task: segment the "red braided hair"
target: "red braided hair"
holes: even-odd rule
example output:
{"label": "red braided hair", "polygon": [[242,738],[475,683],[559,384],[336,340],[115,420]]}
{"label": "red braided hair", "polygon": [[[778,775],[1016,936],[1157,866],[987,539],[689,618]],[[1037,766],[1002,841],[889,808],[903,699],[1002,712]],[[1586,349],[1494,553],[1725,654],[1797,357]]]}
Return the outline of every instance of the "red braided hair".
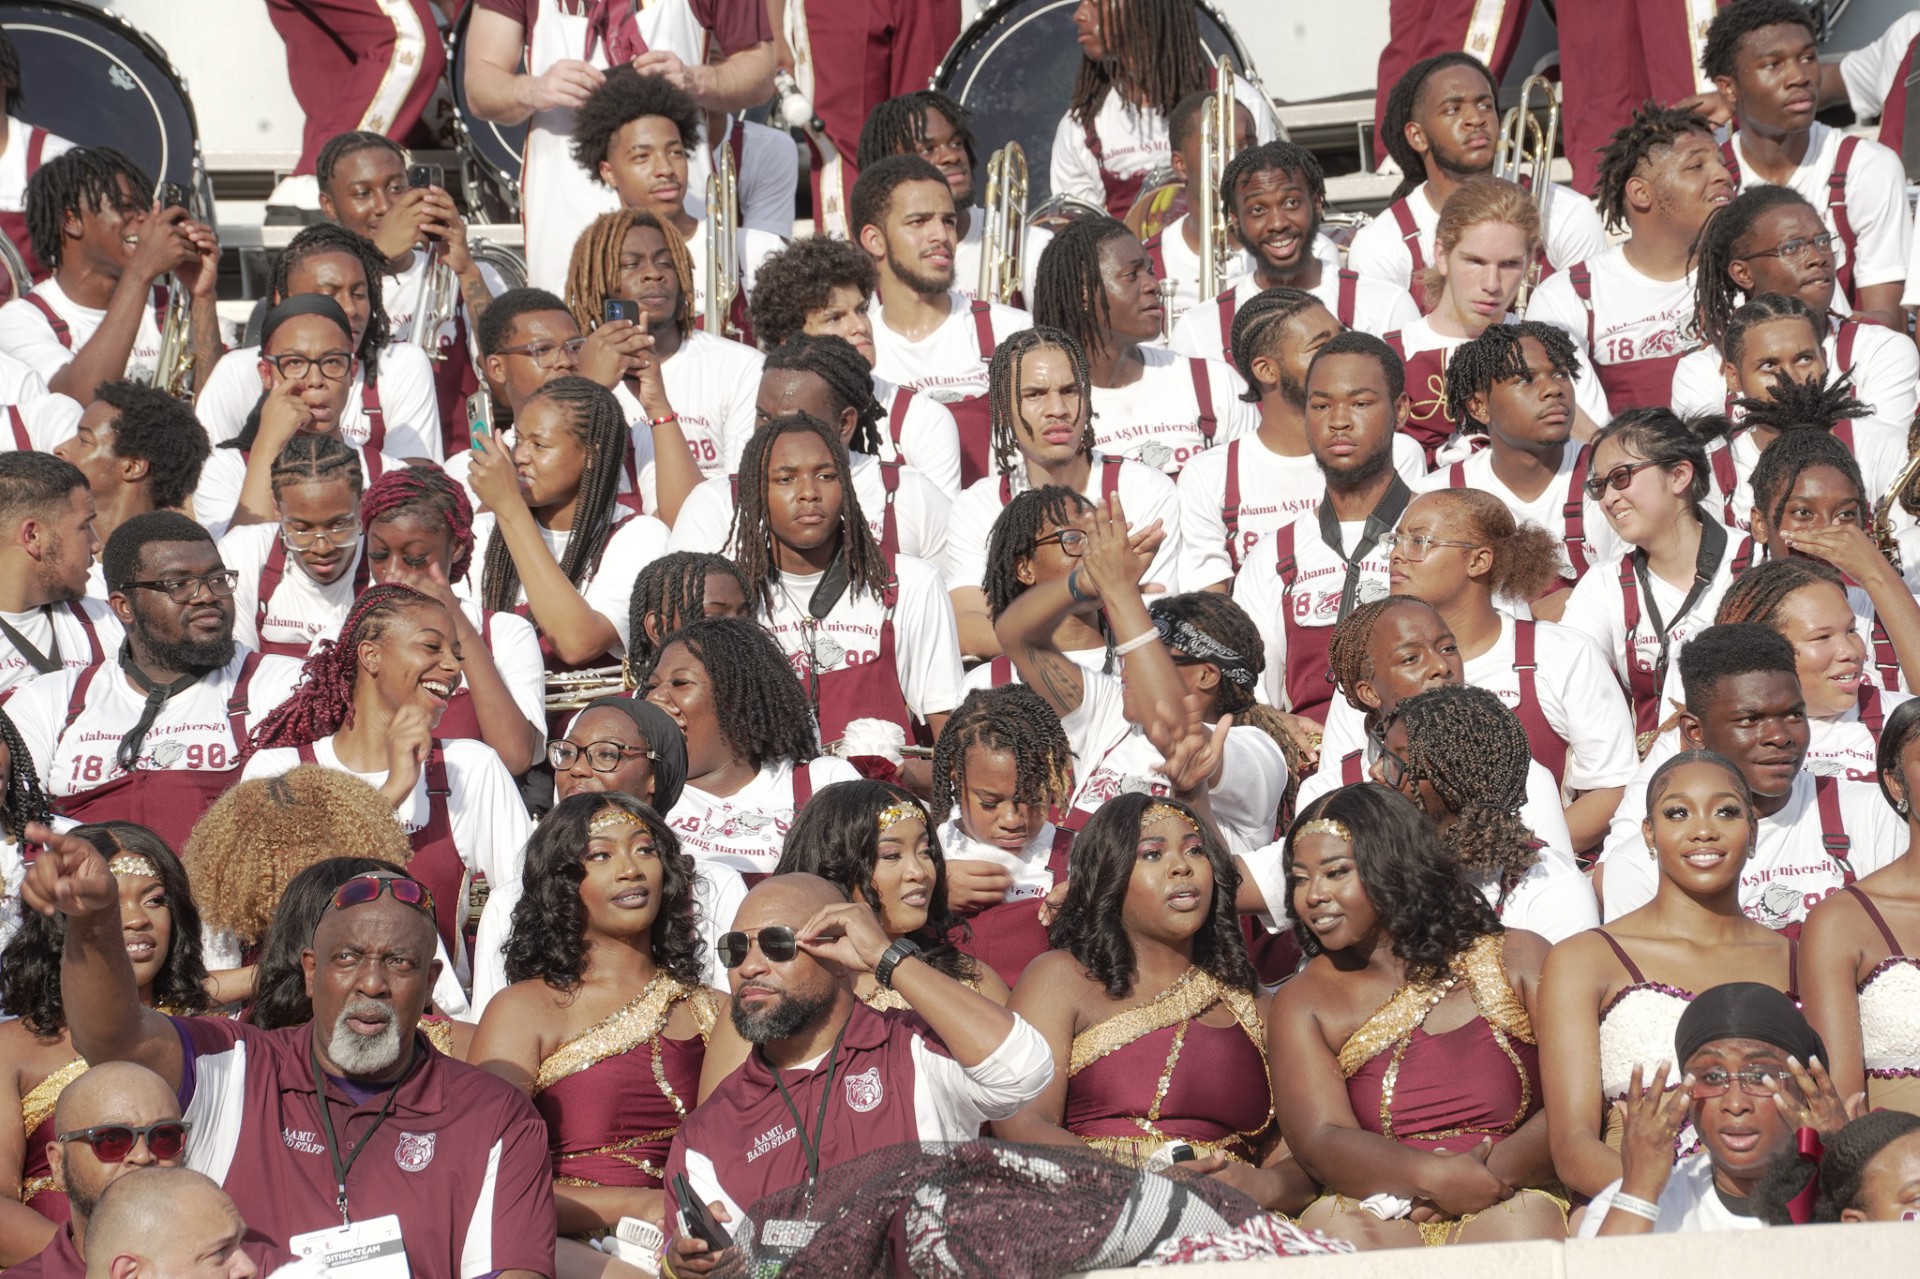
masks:
{"label": "red braided hair", "polygon": [[363,533],[371,530],[372,526],[410,513],[445,527],[454,542],[454,556],[448,572],[450,583],[465,579],[474,548],[472,504],[462,487],[437,466],[413,465],[384,472],[365,492],[361,499],[360,514]]}
{"label": "red braided hair", "polygon": [[259,723],[252,736],[251,750],[297,746],[321,740],[351,725],[353,717],[353,693],[358,674],[358,644],[381,637],[386,622],[401,613],[420,606],[441,607],[437,600],[406,586],[389,584],[372,586],[359,596],[342,623],[338,640],[322,640],[304,662],[302,679],[292,695]]}

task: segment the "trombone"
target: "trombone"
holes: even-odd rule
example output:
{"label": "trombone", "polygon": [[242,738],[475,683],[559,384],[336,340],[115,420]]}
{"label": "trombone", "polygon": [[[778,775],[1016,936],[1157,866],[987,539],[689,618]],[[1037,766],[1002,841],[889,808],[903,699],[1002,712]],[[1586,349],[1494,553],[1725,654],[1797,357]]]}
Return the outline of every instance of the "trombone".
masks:
{"label": "trombone", "polygon": [[[1542,74],[1532,75],[1522,85],[1519,102],[1503,116],[1492,174],[1528,190],[1544,228],[1552,189],[1551,166],[1559,128],[1560,102],[1553,83]],[[1515,310],[1524,314],[1531,291],[1539,282],[1540,264],[1537,255],[1523,279],[1515,301]],[[1532,107],[1536,85],[1544,97],[1547,115],[1544,128]]]}
{"label": "trombone", "polygon": [[631,692],[637,686],[625,662],[608,666],[550,673],[546,676],[544,700],[546,712],[550,715],[580,710],[599,698]]}
{"label": "trombone", "polygon": [[707,180],[706,203],[704,284],[706,331],[717,336],[738,337],[738,329],[731,324],[731,307],[738,292],[739,272],[737,224],[738,219],[737,178],[730,148],[722,145],[712,147],[713,169]]}
{"label": "trombone", "polygon": [[1022,287],[1023,237],[1028,208],[1029,172],[1024,150],[1018,142],[1012,141],[989,157],[981,256],[976,293],[977,300],[1009,304]]}
{"label": "trombone", "polygon": [[442,256],[444,247],[430,238],[423,247],[427,259],[421,285],[421,301],[413,321],[412,340],[433,362],[446,359],[439,338],[442,329],[453,320],[460,301],[460,292],[457,278]]}
{"label": "trombone", "polygon": [[1236,129],[1235,69],[1230,55],[1222,52],[1215,63],[1215,91],[1201,118],[1201,160],[1199,173],[1192,176],[1195,188],[1188,207],[1197,221],[1200,298],[1209,300],[1217,294],[1233,253],[1220,198],[1219,182],[1232,155]]}

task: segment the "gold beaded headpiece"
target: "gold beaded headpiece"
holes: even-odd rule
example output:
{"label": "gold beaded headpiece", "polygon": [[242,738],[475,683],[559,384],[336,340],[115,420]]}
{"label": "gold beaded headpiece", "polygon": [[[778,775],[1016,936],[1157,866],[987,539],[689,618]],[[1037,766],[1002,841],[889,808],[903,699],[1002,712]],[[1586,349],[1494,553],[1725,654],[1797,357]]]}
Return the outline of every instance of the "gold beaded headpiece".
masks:
{"label": "gold beaded headpiece", "polygon": [[1294,833],[1295,839],[1311,835],[1327,835],[1337,838],[1350,845],[1355,842],[1350,828],[1343,822],[1332,818],[1319,818],[1302,824],[1296,828]]}
{"label": "gold beaded headpiece", "polygon": [[644,828],[644,822],[624,808],[610,805],[599,810],[590,822],[589,837],[611,837],[620,835],[632,828]]}
{"label": "gold beaded headpiece", "polygon": [[878,834],[884,836],[895,825],[905,821],[918,820],[924,824],[927,820],[927,814],[917,803],[902,802],[891,805],[877,815],[876,822]]}
{"label": "gold beaded headpiece", "polygon": [[113,857],[109,863],[108,870],[115,875],[135,875],[159,879],[159,872],[153,861],[145,855],[131,852],[121,852]]}
{"label": "gold beaded headpiece", "polygon": [[1198,825],[1188,813],[1169,804],[1156,802],[1143,811],[1141,822],[1142,827],[1166,820],[1175,820],[1184,824],[1196,835],[1200,834]]}

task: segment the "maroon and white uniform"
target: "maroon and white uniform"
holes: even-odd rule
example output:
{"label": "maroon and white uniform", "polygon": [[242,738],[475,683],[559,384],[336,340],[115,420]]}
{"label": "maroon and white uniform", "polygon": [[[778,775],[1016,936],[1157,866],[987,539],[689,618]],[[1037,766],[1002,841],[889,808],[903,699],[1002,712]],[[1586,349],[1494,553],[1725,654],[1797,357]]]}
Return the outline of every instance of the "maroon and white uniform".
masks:
{"label": "maroon and white uniform", "polygon": [[1466,52],[1491,67],[1496,81],[1504,78],[1520,39],[1531,4],[1529,0],[1390,0],[1388,8],[1389,36],[1378,60],[1374,155],[1376,163],[1387,158],[1383,132],[1385,107],[1395,84],[1418,62],[1443,53]]}
{"label": "maroon and white uniform", "polygon": [[1589,474],[1590,450],[1571,439],[1562,446],[1562,457],[1556,474],[1537,496],[1526,500],[1509,488],[1494,471],[1492,449],[1480,450],[1463,461],[1436,468],[1414,487],[1424,493],[1453,488],[1478,488],[1498,498],[1518,522],[1531,522],[1544,528],[1559,543],[1562,577],[1569,585],[1581,578],[1592,565],[1619,554],[1622,545],[1599,503],[1584,495],[1584,483]]}
{"label": "maroon and white uniform", "polygon": [[994,303],[970,300],[956,288],[948,292],[949,312],[947,319],[922,339],[910,341],[887,326],[884,309],[876,296],[872,317],[876,378],[943,403],[955,419],[960,443],[962,484],[971,484],[991,471],[991,422],[986,398],[989,362],[999,342],[1033,324],[1026,311]]}
{"label": "maroon and white uniform", "polygon": [[[1435,261],[1435,239],[1441,212],[1424,182],[1353,234],[1346,265],[1362,276],[1392,284],[1420,296],[1419,278]],[[1603,226],[1591,202],[1576,190],[1555,184],[1546,206],[1544,247],[1547,267],[1557,270],[1598,255],[1608,245]]]}
{"label": "maroon and white uniform", "polygon": [[[1878,324],[1858,322],[1833,315],[1823,342],[1828,368],[1835,377],[1847,372],[1853,375],[1853,395],[1873,411],[1864,421],[1896,430],[1904,447],[1905,434],[1920,403],[1920,351],[1903,335]],[[1738,421],[1745,412],[1735,407],[1723,371],[1724,358],[1718,347],[1707,345],[1688,353],[1675,366],[1669,402],[1674,412],[1683,416],[1724,413]]]}
{"label": "maroon and white uniform", "polygon": [[[10,115],[6,119],[6,137],[4,147],[0,147],[0,231],[13,241],[34,283],[46,278],[47,270],[33,254],[26,221],[26,185],[43,163],[71,149],[74,143]],[[5,281],[0,281],[0,291],[7,288]]]}
{"label": "maroon and white uniform", "polygon": [[1251,433],[1259,425],[1257,407],[1239,398],[1247,385],[1231,366],[1217,359],[1196,359],[1154,346],[1136,347],[1142,366],[1140,376],[1129,385],[1113,388],[1091,387],[1092,420],[1097,448],[1103,453],[1133,459],[1175,475],[1187,461],[1214,445]]}
{"label": "maroon and white uniform", "polygon": [[[1177,487],[1171,478],[1145,463],[1106,456],[1097,449],[1092,453],[1088,480],[1080,495],[1102,510],[1110,497],[1118,494],[1131,524],[1140,528],[1159,519],[1167,536],[1158,548],[1143,581],[1159,585],[1168,593],[1177,593],[1181,546]],[[948,524],[946,576],[949,588],[979,587],[983,584],[993,526],[1009,501],[1031,489],[1024,460],[1016,459],[1014,473],[985,477],[970,485],[952,506]]]}
{"label": "maroon and white uniform", "polygon": [[728,796],[716,796],[689,781],[673,809],[665,815],[682,842],[683,849],[698,862],[715,861],[733,868],[754,882],[772,872],[779,860],[785,836],[798,809],[822,787],[841,781],[856,780],[861,776],[852,764],[835,756],[821,756],[801,766],[786,758],[769,762],[745,785]]}
{"label": "maroon and white uniform", "polygon": [[12,689],[54,669],[77,670],[96,665],[117,652],[124,637],[124,629],[105,602],[88,596],[77,600],[47,605],[24,613],[0,612],[0,698],[4,698]]}
{"label": "maroon and white uniform", "polygon": [[301,156],[293,172],[313,175],[319,153],[329,139],[353,130],[374,132],[404,142],[419,121],[440,82],[447,60],[430,0],[267,0],[268,14],[286,46],[289,82],[305,117]]}
{"label": "maroon and white uniform", "polygon": [[0,452],[12,450],[50,452],[76,433],[83,410],[78,402],[67,396],[50,392],[44,377],[24,362],[0,350]]}
{"label": "maroon and white uniform", "polygon": [[[441,459],[440,424],[432,362],[422,350],[399,343],[381,352],[377,374],[370,385],[363,363],[359,365],[339,417],[341,439],[357,447],[370,446],[396,457]],[[258,346],[230,350],[215,366],[194,408],[215,446],[241,435],[248,417],[262,396]]]}
{"label": "maroon and white uniform", "polygon": [[1845,55],[1839,64],[1850,104],[1858,121],[1879,117],[1878,141],[1897,153],[1902,153],[1907,115],[1914,87],[1912,80],[1916,48],[1920,46],[1920,11],[1911,11],[1896,18],[1878,39]]}
{"label": "maroon and white uniform", "polygon": [[[1107,210],[1112,217],[1124,219],[1150,173],[1171,163],[1169,120],[1154,109],[1126,102],[1120,93],[1109,88],[1090,122],[1082,124],[1069,112],[1063,115],[1055,131],[1050,162],[1050,189],[1053,196],[1068,196]],[[1270,101],[1242,75],[1234,80],[1235,98],[1248,110],[1255,124],[1257,143],[1274,140],[1277,122]]]}
{"label": "maroon and white uniform", "polygon": [[[1371,279],[1324,261],[1320,283],[1311,291],[1345,327],[1380,335],[1409,327],[1420,319],[1420,312],[1406,288]],[[1264,290],[1251,272],[1214,298],[1196,303],[1184,312],[1172,330],[1169,344],[1172,349],[1186,355],[1230,362],[1231,327],[1240,307]]]}
{"label": "maroon and white uniform", "polygon": [[[50,277],[37,284],[27,295],[0,306],[0,350],[27,364],[49,384],[74,357],[74,353],[90,341],[106,317],[107,309],[82,306],[67,296],[56,278]],[[155,288],[150,305],[144,308],[123,375],[137,381],[149,381],[157,366],[166,299],[164,288]]]}
{"label": "maroon and white uniform", "polygon": [[1555,325],[1568,333],[1582,351],[1583,362],[1599,380],[1609,410],[1616,414],[1631,408],[1667,405],[1678,361],[1693,347],[1688,334],[1693,318],[1693,279],[1688,273],[1673,281],[1654,280],[1633,267],[1621,246],[1612,246],[1593,259],[1580,262],[1544,280],[1528,302],[1527,318]]}

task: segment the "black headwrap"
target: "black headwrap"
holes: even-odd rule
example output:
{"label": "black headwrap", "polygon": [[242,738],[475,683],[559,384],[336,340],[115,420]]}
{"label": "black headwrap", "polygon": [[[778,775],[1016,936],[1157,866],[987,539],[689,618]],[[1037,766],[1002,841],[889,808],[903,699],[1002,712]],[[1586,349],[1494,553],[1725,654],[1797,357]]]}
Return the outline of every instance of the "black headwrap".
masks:
{"label": "black headwrap", "polygon": [[[598,709],[613,709],[627,715],[656,757],[653,761],[654,794],[650,801],[644,796],[633,796],[647,803],[658,813],[665,814],[671,811],[680,797],[687,777],[688,761],[684,736],[677,723],[664,711],[650,702],[623,695],[601,697],[588,704],[579,714]],[[568,733],[578,720],[578,716],[568,724]]]}
{"label": "black headwrap", "polygon": [[1778,1047],[1804,1063],[1816,1056],[1825,1058],[1825,1046],[1792,999],[1774,988],[1759,983],[1741,982],[1715,986],[1698,995],[1684,1011],[1676,1028],[1676,1057],[1682,1065],[1709,1043],[1730,1039],[1752,1039]]}

